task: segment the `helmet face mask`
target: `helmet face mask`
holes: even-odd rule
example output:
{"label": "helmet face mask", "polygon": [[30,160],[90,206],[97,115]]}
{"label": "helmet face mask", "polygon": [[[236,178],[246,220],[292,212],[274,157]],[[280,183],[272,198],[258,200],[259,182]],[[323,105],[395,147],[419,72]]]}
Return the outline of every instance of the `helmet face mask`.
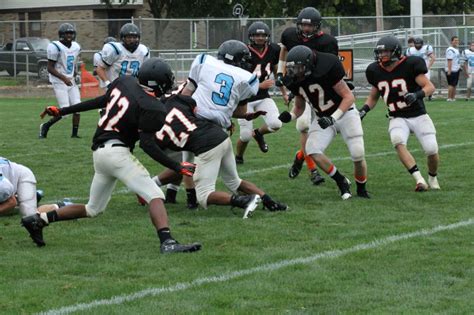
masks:
{"label": "helmet face mask", "polygon": [[120,38],[122,42],[124,47],[131,52],[134,52],[138,47],[140,42],[140,38],[141,34],[139,28],[134,24],[130,23],[126,23],[121,27],[120,34]]}
{"label": "helmet face mask", "polygon": [[241,68],[247,71],[250,71],[252,66],[250,62],[251,60],[251,55],[249,50],[247,46],[243,43],[239,41],[235,40],[230,40],[223,42],[220,46],[218,50],[217,58],[225,63]]}
{"label": "helmet face mask", "polygon": [[318,10],[312,7],[308,7],[303,9],[302,9],[298,15],[297,20],[297,32],[300,37],[308,39],[311,38],[319,32],[321,24],[322,17]]}
{"label": "helmet face mask", "polygon": [[286,86],[303,81],[307,78],[311,76],[314,67],[313,63],[315,59],[315,55],[311,49],[305,46],[300,45],[292,48],[289,52],[287,57],[286,68],[286,74],[283,80]]}
{"label": "helmet face mask", "polygon": [[389,66],[401,59],[401,45],[397,38],[393,36],[387,36],[382,38],[378,41],[375,49],[374,50],[374,54],[375,60],[384,66]]}
{"label": "helmet face mask", "polygon": [[418,50],[419,50],[423,47],[424,41],[423,43],[423,39],[419,38],[415,38],[414,43],[414,47]]}
{"label": "helmet face mask", "polygon": [[260,21],[258,21],[251,24],[248,29],[248,34],[249,40],[251,45],[257,48],[261,48],[265,47],[265,45],[269,43],[270,39],[270,30],[268,26],[264,23]]}
{"label": "helmet face mask", "polygon": [[140,84],[148,88],[153,91],[156,97],[160,97],[166,94],[171,93],[175,86],[175,79],[174,74],[170,66],[163,60],[159,58],[154,57],[147,60],[143,63],[139,70],[138,75],[138,79]]}

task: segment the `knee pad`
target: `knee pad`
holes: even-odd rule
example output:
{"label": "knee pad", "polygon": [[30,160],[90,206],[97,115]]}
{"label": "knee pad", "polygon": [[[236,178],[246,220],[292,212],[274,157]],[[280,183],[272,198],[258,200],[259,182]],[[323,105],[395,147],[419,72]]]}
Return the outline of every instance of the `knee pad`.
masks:
{"label": "knee pad", "polygon": [[364,160],[365,156],[365,151],[364,146],[362,141],[355,141],[349,145],[350,152],[352,161],[357,162]]}
{"label": "knee pad", "polygon": [[298,118],[296,122],[296,129],[300,132],[308,132],[309,128],[309,122],[307,118],[308,117],[303,116],[299,118]]}
{"label": "knee pad", "polygon": [[393,130],[390,135],[392,145],[395,147],[400,144],[406,145],[401,129],[397,128]]}
{"label": "knee pad", "polygon": [[252,130],[253,129],[241,128],[240,133],[240,139],[241,141],[246,143],[250,141],[251,141],[252,137]]}
{"label": "knee pad", "polygon": [[267,124],[268,129],[270,132],[274,132],[278,130],[282,127],[282,122],[278,119],[273,119],[266,122]]}
{"label": "knee pad", "polygon": [[105,210],[103,209],[95,209],[91,208],[88,204],[85,206],[86,210],[87,216],[91,218],[94,217],[98,216],[100,214]]}
{"label": "knee pad", "polygon": [[435,135],[433,134],[429,134],[431,135],[426,135],[423,140],[423,149],[426,155],[428,156],[433,155],[438,153],[438,146]]}

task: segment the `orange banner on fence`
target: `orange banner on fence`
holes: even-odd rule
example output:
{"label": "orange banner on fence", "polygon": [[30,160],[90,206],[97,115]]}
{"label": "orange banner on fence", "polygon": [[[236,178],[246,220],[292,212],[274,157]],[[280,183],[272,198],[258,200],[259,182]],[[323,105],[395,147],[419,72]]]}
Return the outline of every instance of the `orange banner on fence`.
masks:
{"label": "orange banner on fence", "polygon": [[341,49],[343,50],[339,50],[339,58],[343,65],[346,74],[344,78],[344,80],[352,81],[353,79],[353,50],[351,49]]}
{"label": "orange banner on fence", "polygon": [[93,98],[97,97],[102,94],[101,93],[99,86],[99,82],[90,72],[85,69],[85,65],[83,62],[81,65],[81,98]]}

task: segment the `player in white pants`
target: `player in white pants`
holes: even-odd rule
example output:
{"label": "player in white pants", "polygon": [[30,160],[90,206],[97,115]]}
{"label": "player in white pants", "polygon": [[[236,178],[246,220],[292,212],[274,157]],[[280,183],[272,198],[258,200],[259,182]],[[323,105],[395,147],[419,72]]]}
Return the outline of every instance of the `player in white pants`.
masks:
{"label": "player in white pants", "polygon": [[[49,79],[53,86],[59,108],[65,107],[76,104],[81,102],[79,89],[74,79],[81,49],[79,44],[74,41],[76,37],[76,31],[73,25],[66,23],[60,25],[58,32],[59,41],[54,41],[49,44],[47,50],[48,65]],[[40,126],[39,138],[42,139],[46,138],[50,127],[60,120],[62,117],[55,117]],[[73,114],[72,125],[72,138],[79,138],[78,133],[80,118],[80,114]]]}

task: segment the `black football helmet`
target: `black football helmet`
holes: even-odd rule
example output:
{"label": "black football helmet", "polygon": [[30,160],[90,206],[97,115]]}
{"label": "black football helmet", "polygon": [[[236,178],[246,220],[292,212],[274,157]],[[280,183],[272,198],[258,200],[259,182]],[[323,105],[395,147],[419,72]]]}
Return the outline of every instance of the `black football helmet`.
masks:
{"label": "black football helmet", "polygon": [[[251,45],[258,48],[262,48],[263,46],[269,42],[271,33],[269,28],[268,25],[261,21],[256,21],[249,26],[248,31],[248,37]],[[263,45],[259,44],[258,45],[255,41],[254,35],[255,37],[257,35],[264,35],[266,36],[266,40],[264,44]]]}
{"label": "black football helmet", "polygon": [[76,32],[75,28],[72,24],[68,23],[64,23],[60,25],[58,30],[58,34],[60,41],[62,41],[66,40],[66,33],[72,33],[73,35],[72,40],[75,40],[76,36]]}
{"label": "black football helmet", "polygon": [[[120,32],[120,38],[123,44],[126,49],[132,52],[137,48],[140,42],[141,33],[139,27],[132,23],[126,23],[121,27]],[[127,35],[132,35],[137,36],[138,40],[133,40],[129,42],[125,39]]]}
{"label": "black football helmet", "polygon": [[300,82],[304,80],[310,76],[314,68],[314,63],[316,59],[316,55],[311,49],[303,45],[299,45],[292,48],[288,53],[286,61],[286,74],[283,80],[284,85],[287,86],[293,84],[291,83]]}
{"label": "black football helmet", "polygon": [[[389,36],[383,37],[378,41],[374,50],[374,54],[375,60],[382,64],[384,66],[388,66],[397,61],[401,59],[402,53],[402,47],[398,39],[394,36]],[[386,51],[389,51],[389,54],[382,54]]]}
{"label": "black football helmet", "polygon": [[108,36],[110,37],[106,37],[103,42],[105,44],[109,43],[110,42],[116,42],[116,38],[114,37]]}
{"label": "black football helmet", "polygon": [[419,38],[415,38],[414,41],[414,46],[415,46],[417,50],[421,49],[423,45],[424,44],[423,39],[418,37]]}
{"label": "black football helmet", "polygon": [[173,90],[175,82],[174,74],[171,68],[162,58],[152,57],[144,62],[141,66],[138,73],[138,80],[140,84],[147,87],[151,89],[157,97],[161,97],[165,94],[169,94]]}
{"label": "black football helmet", "polygon": [[251,56],[250,52],[248,48],[243,42],[236,40],[227,40],[221,44],[218,50],[217,58],[224,61],[224,63],[232,65],[241,68],[250,72],[251,66],[250,62]]}
{"label": "black football helmet", "polygon": [[[319,32],[321,24],[322,17],[319,11],[313,7],[307,7],[302,9],[298,15],[296,23],[297,25],[297,32],[300,37],[306,38],[310,38]],[[307,33],[303,32],[303,24],[310,24],[314,27],[312,32]]]}

